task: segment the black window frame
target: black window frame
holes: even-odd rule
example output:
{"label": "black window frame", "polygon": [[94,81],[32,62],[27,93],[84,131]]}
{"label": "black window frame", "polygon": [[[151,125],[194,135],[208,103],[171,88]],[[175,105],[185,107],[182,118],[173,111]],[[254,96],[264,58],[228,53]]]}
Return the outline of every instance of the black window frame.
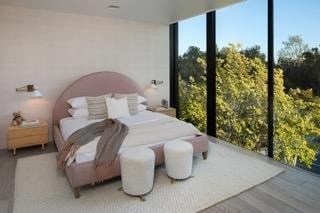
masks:
{"label": "black window frame", "polygon": [[[216,120],[216,42],[216,11],[206,13],[207,53],[207,134],[214,137],[217,137]],[[274,141],[274,81],[274,11],[274,0],[268,0],[268,25],[268,63],[267,67],[268,77],[268,110],[267,114],[268,132],[268,141],[267,139],[268,155],[270,158],[274,158]],[[178,116],[179,110],[179,105],[178,98],[179,100],[178,81],[178,23],[174,23],[170,25],[170,106],[176,107]]]}

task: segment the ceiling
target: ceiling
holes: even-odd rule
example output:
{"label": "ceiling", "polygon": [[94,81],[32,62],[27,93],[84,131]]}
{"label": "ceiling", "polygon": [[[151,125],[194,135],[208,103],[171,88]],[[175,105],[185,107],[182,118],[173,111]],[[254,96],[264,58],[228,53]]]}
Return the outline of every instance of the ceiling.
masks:
{"label": "ceiling", "polygon": [[[155,23],[164,24],[168,24],[217,9],[239,2],[244,0],[0,0],[0,5],[5,5],[47,10],[62,12],[96,16],[108,17],[129,20]],[[110,5],[121,6],[117,9],[107,7]]]}

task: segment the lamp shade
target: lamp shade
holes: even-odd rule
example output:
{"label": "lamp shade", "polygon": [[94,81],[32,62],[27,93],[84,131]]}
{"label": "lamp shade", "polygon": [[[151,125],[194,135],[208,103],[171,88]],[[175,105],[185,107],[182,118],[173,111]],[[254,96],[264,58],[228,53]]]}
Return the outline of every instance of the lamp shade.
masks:
{"label": "lamp shade", "polygon": [[42,96],[41,92],[37,91],[39,90],[34,90],[32,96],[32,98],[41,98]]}

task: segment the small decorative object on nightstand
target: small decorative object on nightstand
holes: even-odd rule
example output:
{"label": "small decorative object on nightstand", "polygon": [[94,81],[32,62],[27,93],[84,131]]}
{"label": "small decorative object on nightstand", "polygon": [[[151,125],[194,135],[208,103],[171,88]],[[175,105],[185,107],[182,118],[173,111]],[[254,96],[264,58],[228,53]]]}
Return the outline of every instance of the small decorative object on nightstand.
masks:
{"label": "small decorative object on nightstand", "polygon": [[154,112],[156,112],[160,113],[165,114],[172,117],[176,117],[176,109],[174,108],[169,107],[167,108],[159,106],[155,107],[151,107],[147,109]]}
{"label": "small decorative object on nightstand", "polygon": [[169,106],[168,100],[164,99],[162,99],[161,104],[163,107],[168,108]]}
{"label": "small decorative object on nightstand", "polygon": [[45,144],[49,143],[48,142],[48,123],[43,121],[36,125],[28,127],[14,126],[10,126],[8,129],[7,137],[8,147],[9,150],[13,150],[13,155],[16,155],[16,149],[18,148],[31,146],[36,145],[42,145],[42,149],[44,149]]}

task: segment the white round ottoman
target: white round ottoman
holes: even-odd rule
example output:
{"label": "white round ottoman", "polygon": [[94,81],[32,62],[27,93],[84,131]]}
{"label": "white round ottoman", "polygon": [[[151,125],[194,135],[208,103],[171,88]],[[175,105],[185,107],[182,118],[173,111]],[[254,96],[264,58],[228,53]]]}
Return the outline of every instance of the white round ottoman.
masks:
{"label": "white round ottoman", "polygon": [[132,148],[120,154],[120,159],[122,186],[123,191],[128,194],[134,196],[139,196],[144,202],[144,195],[151,191],[153,187],[154,176],[155,160],[155,155],[152,149],[146,148]]}
{"label": "white round ottoman", "polygon": [[193,152],[193,147],[190,143],[183,141],[170,141],[164,145],[165,166],[166,166],[167,175],[173,179],[185,179],[190,177],[192,172]]}

